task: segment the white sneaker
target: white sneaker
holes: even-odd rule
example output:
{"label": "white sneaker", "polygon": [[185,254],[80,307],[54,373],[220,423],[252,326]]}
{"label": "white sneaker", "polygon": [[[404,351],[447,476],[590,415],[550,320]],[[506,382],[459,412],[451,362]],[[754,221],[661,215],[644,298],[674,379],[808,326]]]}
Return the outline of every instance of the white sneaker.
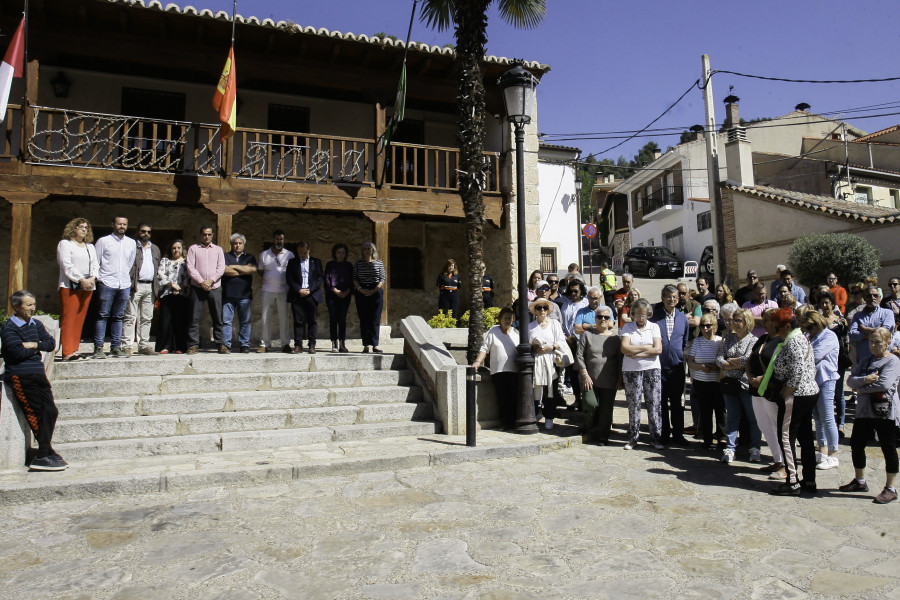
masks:
{"label": "white sneaker", "polygon": [[827,455],[817,451],[815,454],[815,460],[817,465],[822,463],[827,457]]}
{"label": "white sneaker", "polygon": [[749,452],[749,462],[753,463],[753,462],[757,463],[761,462],[760,448],[751,448]]}
{"label": "white sneaker", "polygon": [[565,386],[563,389],[563,393],[566,395],[570,395],[574,394],[573,388],[569,386]]}
{"label": "white sneaker", "polygon": [[721,462],[727,463],[731,463],[734,459],[735,453],[733,449],[725,449],[720,459]]}
{"label": "white sneaker", "polygon": [[554,425],[553,420],[554,419],[545,419],[545,421],[544,426],[545,430],[552,430]]}
{"label": "white sneaker", "polygon": [[634,447],[635,446],[635,442],[629,442],[622,448],[625,450],[632,450]]}
{"label": "white sneaker", "polygon": [[817,464],[816,469],[821,470],[826,470],[834,468],[839,466],[839,460],[834,456],[829,456],[825,455],[820,463]]}

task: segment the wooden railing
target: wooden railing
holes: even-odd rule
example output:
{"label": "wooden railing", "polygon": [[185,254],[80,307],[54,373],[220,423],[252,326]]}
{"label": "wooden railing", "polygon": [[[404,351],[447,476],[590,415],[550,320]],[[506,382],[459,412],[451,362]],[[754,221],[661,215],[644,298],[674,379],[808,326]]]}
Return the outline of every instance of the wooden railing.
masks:
{"label": "wooden railing", "polygon": [[[385,171],[385,183],[397,187],[405,187],[443,191],[454,191],[458,190],[459,150],[455,148],[445,148],[403,143],[395,143],[390,145]],[[485,152],[485,177],[482,189],[484,193],[500,193],[499,153]]]}
{"label": "wooden railing", "polygon": [[[422,190],[456,192],[458,188],[459,149],[400,143],[391,144],[384,162],[384,173],[376,173],[376,141],[369,139],[243,128],[224,143],[219,141],[219,125],[153,119],[33,106],[35,116],[33,124],[29,124],[25,152],[27,161],[34,164],[48,164],[121,170],[178,173],[325,184],[373,185],[381,181],[388,186]],[[10,106],[5,121],[0,127],[0,161],[18,157],[23,112],[19,106]],[[500,194],[500,158],[498,153],[485,152],[482,191],[487,194]]]}

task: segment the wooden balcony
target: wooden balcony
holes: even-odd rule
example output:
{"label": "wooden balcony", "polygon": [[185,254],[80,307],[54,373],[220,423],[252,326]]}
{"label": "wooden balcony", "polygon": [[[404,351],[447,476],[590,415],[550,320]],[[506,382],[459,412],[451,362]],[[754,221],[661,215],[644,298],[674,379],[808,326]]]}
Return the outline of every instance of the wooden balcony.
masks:
{"label": "wooden balcony", "polygon": [[[21,157],[32,166],[73,167],[116,171],[217,177],[236,180],[324,185],[397,188],[402,190],[454,193],[458,188],[459,149],[398,143],[390,145],[384,160],[383,174],[379,172],[378,141],[372,139],[243,128],[223,144],[219,141],[219,125],[85,112],[33,106],[27,119],[32,123],[22,137],[23,111],[12,104],[0,129],[0,164],[17,162]],[[500,159],[498,153],[485,152],[484,195],[500,195]]]}

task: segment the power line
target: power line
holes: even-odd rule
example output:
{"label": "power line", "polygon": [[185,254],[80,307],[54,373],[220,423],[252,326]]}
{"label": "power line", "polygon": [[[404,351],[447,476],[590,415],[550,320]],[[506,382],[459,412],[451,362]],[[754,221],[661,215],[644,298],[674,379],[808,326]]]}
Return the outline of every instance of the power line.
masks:
{"label": "power line", "polygon": [[747,74],[734,71],[724,70],[712,70],[713,75],[721,73],[730,74],[735,76],[765,80],[796,83],[827,84],[842,84],[871,83],[895,81],[900,80],[900,76],[885,78],[847,80],[815,80],[795,79]]}

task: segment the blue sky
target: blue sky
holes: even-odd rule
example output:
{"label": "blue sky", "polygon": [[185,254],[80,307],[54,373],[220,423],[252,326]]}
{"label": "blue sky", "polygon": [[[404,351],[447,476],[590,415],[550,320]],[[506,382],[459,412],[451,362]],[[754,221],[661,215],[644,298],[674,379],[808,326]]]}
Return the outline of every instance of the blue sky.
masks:
{"label": "blue sky", "polygon": [[[692,0],[664,1],[548,0],[547,16],[541,26],[532,30],[517,30],[505,24],[493,10],[489,15],[488,54],[542,61],[552,67],[538,88],[540,132],[554,135],[553,142],[580,147],[585,155],[605,150],[622,139],[565,140],[560,134],[640,130],[676,100],[701,75],[701,54],[710,54],[713,69],[793,79],[840,80],[900,77],[900,3],[896,0],[753,0],[748,2]],[[831,85],[771,82],[718,73],[713,79],[717,121],[724,119],[723,99],[734,86],[743,118],[773,117],[788,113],[800,102],[807,102],[815,113],[842,111],[846,120],[869,132],[900,123],[900,82]],[[382,31],[404,38],[413,0],[238,0],[239,15],[291,20],[298,24],[369,35]],[[695,89],[653,127],[685,128],[705,121],[701,90]],[[601,156],[616,159],[621,153],[629,158],[646,142],[654,139],[663,149],[678,142],[678,136],[638,137]],[[411,39],[435,45],[453,43],[452,31],[437,33],[416,20]],[[194,7],[231,11],[231,0],[193,0]]]}

